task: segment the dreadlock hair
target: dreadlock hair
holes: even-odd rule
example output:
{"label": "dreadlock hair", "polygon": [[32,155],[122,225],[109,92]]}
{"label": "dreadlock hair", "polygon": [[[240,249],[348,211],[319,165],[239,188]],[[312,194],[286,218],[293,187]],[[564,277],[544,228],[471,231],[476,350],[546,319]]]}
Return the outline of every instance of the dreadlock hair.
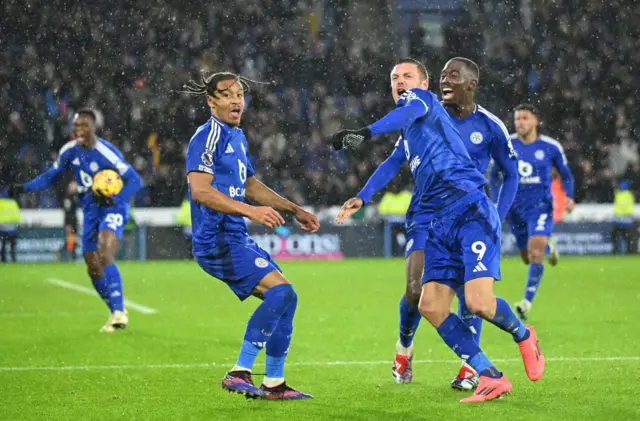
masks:
{"label": "dreadlock hair", "polygon": [[201,81],[197,82],[193,80],[189,80],[183,87],[184,90],[179,92],[189,95],[202,95],[211,96],[215,98],[217,93],[225,91],[226,89],[222,90],[216,88],[220,81],[234,80],[240,84],[245,94],[250,91],[249,83],[264,84],[272,84],[272,82],[262,82],[253,80],[231,72],[219,72],[211,74],[206,77],[203,71],[201,75]]}

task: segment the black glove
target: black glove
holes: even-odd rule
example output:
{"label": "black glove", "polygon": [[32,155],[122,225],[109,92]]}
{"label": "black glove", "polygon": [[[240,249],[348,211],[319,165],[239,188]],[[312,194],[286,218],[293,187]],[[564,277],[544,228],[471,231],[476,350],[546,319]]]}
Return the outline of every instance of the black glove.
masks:
{"label": "black glove", "polygon": [[93,199],[97,206],[106,208],[115,206],[114,205],[114,201],[112,197],[109,197],[95,191],[93,191]]}
{"label": "black glove", "polygon": [[367,126],[358,130],[343,130],[333,135],[332,140],[332,145],[335,150],[339,150],[343,148],[352,149],[359,147],[362,143],[372,138],[372,134],[370,129]]}
{"label": "black glove", "polygon": [[13,198],[14,198],[18,196],[23,193],[24,193],[24,186],[21,184],[10,184],[7,188],[7,193],[8,197]]}

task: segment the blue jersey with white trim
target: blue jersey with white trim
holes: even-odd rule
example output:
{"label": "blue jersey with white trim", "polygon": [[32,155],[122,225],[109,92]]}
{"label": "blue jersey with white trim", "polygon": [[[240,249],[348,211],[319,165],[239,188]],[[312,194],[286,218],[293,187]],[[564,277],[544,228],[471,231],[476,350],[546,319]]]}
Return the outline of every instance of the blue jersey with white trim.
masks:
{"label": "blue jersey with white trim", "polygon": [[511,139],[518,156],[518,170],[520,177],[519,187],[511,210],[520,214],[525,212],[533,206],[542,203],[552,206],[553,202],[551,191],[552,177],[552,168],[556,167],[562,178],[565,191],[568,197],[573,197],[573,178],[567,164],[567,159],[559,142],[552,138],[542,135],[534,142],[526,144],[521,141],[517,134],[512,134]]}
{"label": "blue jersey with white trim", "polygon": [[[68,142],[61,148],[59,155],[52,168],[32,182],[25,184],[25,191],[37,191],[47,187],[57,180],[65,170],[71,169],[75,179],[78,184],[81,206],[85,211],[95,204],[91,188],[93,184],[93,176],[103,170],[108,169],[116,171],[122,178],[126,186],[128,180],[135,180],[136,185],[131,194],[139,189],[140,179],[136,172],[124,159],[122,154],[114,145],[102,138],[96,136],[96,142],[93,148],[86,150],[75,141]],[[130,195],[124,196],[117,195],[112,198],[118,206],[129,206]],[[39,185],[35,188],[28,188],[35,184]]]}
{"label": "blue jersey with white trim", "polygon": [[412,174],[415,180],[415,187],[407,214],[408,228],[412,225],[428,222],[440,215],[447,213],[447,209],[469,193],[477,191],[486,183],[485,177],[476,168],[454,123],[435,95],[428,90],[412,89],[403,94],[397,105],[403,107],[420,102],[424,109],[424,114],[402,129],[402,146]]}
{"label": "blue jersey with white trim", "polygon": [[[206,123],[199,127],[189,142],[186,159],[186,172],[203,172],[213,175],[212,187],[234,200],[245,202],[246,183],[248,178],[255,174],[247,155],[248,145],[244,132],[239,128],[230,126],[212,116]],[[225,214],[208,208],[198,203],[194,202],[189,191],[189,199],[191,203],[191,213],[194,254],[205,252],[213,247],[220,246],[224,244],[224,238],[219,238],[219,233],[230,232],[247,232],[247,224],[242,216]]]}
{"label": "blue jersey with white trim", "polygon": [[478,104],[475,111],[465,118],[459,119],[455,117],[452,113],[449,113],[464,142],[466,148],[476,168],[485,175],[492,160],[501,157],[505,157],[509,159],[515,159],[516,154],[512,145],[508,131],[500,119]]}

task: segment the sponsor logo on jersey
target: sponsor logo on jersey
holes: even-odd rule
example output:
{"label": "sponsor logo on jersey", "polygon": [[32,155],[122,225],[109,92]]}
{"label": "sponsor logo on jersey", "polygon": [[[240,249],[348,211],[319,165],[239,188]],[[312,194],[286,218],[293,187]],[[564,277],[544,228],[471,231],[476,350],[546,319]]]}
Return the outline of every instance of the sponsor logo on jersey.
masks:
{"label": "sponsor logo on jersey", "polygon": [[229,189],[229,195],[231,198],[240,197],[244,197],[246,193],[246,188],[230,186]]}

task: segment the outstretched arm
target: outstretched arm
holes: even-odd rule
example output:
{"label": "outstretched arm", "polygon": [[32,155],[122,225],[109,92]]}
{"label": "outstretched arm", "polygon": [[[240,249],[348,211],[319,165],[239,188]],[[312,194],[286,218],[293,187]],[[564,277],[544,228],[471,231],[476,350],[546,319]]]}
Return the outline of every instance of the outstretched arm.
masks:
{"label": "outstretched arm", "polygon": [[367,204],[375,194],[386,186],[398,173],[405,160],[405,157],[399,142],[392,153],[374,172],[367,181],[365,185],[357,195],[363,202],[363,204]]}
{"label": "outstretched arm", "polygon": [[334,149],[339,150],[343,148],[357,148],[364,142],[375,136],[387,133],[400,131],[428,113],[429,109],[427,103],[414,92],[410,91],[406,91],[401,97],[398,103],[398,107],[378,121],[367,127],[362,128],[358,130],[343,130],[333,135],[331,142]]}
{"label": "outstretched arm", "polygon": [[60,160],[57,160],[47,171],[36,178],[24,184],[23,188],[24,192],[35,192],[44,190],[48,188],[57,182],[65,171],[65,166],[60,163]]}
{"label": "outstretched arm", "polygon": [[398,107],[376,122],[369,126],[372,136],[377,136],[382,134],[400,131],[411,124],[419,118],[427,114],[428,110],[427,104],[420,98],[414,95],[412,92],[408,91],[411,95],[412,93],[416,98],[407,101],[404,106]]}

